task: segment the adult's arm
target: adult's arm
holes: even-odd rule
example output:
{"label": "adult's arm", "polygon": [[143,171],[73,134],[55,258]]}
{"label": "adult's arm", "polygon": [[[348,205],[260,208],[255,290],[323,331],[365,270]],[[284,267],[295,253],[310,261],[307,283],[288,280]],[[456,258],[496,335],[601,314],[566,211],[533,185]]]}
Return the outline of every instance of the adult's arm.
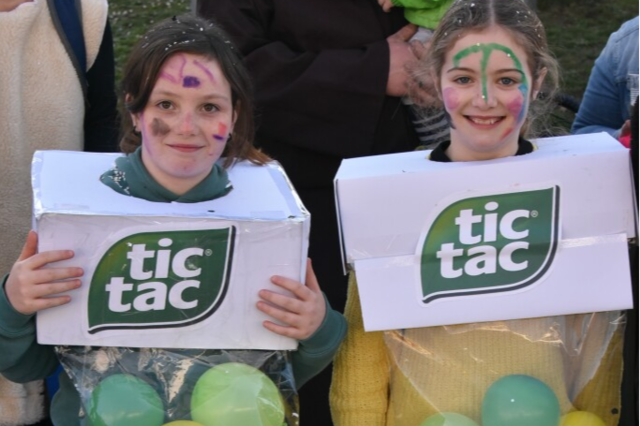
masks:
{"label": "adult's arm", "polygon": [[620,113],[620,106],[619,91],[615,81],[615,70],[607,46],[596,61],[590,75],[585,93],[580,106],[579,111],[572,126],[572,133],[579,134],[606,132],[617,138],[620,129],[624,122]]}
{"label": "adult's arm", "polygon": [[371,154],[374,137],[384,104],[388,99],[385,94],[389,70],[389,48],[386,37],[395,32],[396,28],[385,27],[384,16],[378,5],[364,2],[343,2],[331,5],[317,1],[303,2],[296,0],[200,0],[198,10],[201,15],[215,20],[225,29],[242,52],[255,84],[261,138],[297,146],[301,148],[341,158]]}
{"label": "adult's arm", "polygon": [[7,298],[4,290],[4,286],[7,277],[5,277],[0,284],[0,373],[13,382],[24,383],[35,380],[44,379],[54,373],[58,365],[58,361],[52,346],[38,344],[36,340],[36,327],[34,315],[23,315],[14,310]]}
{"label": "adult's arm", "polygon": [[118,152],[118,127],[117,98],[115,90],[115,66],[112,34],[109,22],[107,21],[103,37],[96,60],[86,75],[88,86],[87,101],[84,124],[85,143],[84,150],[90,152]]}
{"label": "adult's arm", "polygon": [[630,115],[631,102],[627,80],[629,74],[638,74],[638,17],[624,23],[619,30],[611,35],[605,47],[595,62],[587,86],[580,108],[572,127],[572,132],[577,134],[599,132],[606,132],[617,138],[623,125]]}
{"label": "adult's arm", "polygon": [[335,358],[330,398],[332,416],[335,426],[386,426],[386,416],[388,407],[389,391],[390,367],[382,332],[365,332],[362,317],[362,312],[354,273],[350,273],[348,297],[345,309],[345,314],[348,324],[347,335]]}

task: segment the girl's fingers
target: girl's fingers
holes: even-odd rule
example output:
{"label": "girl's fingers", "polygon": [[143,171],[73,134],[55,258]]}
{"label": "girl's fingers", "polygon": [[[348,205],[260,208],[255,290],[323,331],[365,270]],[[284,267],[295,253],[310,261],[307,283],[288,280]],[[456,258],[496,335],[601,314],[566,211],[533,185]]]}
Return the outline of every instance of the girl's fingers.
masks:
{"label": "girl's fingers", "polygon": [[73,251],[69,250],[53,250],[36,254],[29,258],[23,262],[25,266],[31,269],[38,269],[48,264],[69,259],[73,257],[74,255]]}
{"label": "girl's fingers", "polygon": [[81,286],[81,280],[76,279],[74,280],[65,281],[61,282],[39,284],[33,287],[32,294],[33,299],[37,299],[46,298],[78,288]]}
{"label": "girl's fingers", "polygon": [[23,247],[20,255],[17,261],[19,262],[27,259],[33,256],[37,253],[37,235],[35,231],[31,230],[28,234],[27,238]]}
{"label": "girl's fingers", "polygon": [[274,323],[270,321],[264,321],[263,324],[265,328],[277,334],[299,340],[301,339],[301,333],[296,329],[291,327],[283,326]]}
{"label": "girl's fingers", "polygon": [[320,287],[315,274],[313,270],[312,265],[311,259],[308,258],[307,261],[306,275],[305,279],[306,287],[314,293],[321,293]]}
{"label": "girl's fingers", "polygon": [[64,296],[52,297],[46,298],[42,298],[38,299],[33,302],[33,307],[32,311],[35,312],[59,306],[66,304],[70,302],[71,297],[66,295]]}
{"label": "girl's fingers", "polygon": [[267,290],[262,290],[258,293],[260,297],[271,304],[284,309],[290,312],[298,314],[302,313],[304,308],[304,301],[300,300],[300,299],[277,293]]}
{"label": "girl's fingers", "polygon": [[295,313],[283,310],[277,307],[264,302],[257,302],[257,308],[261,311],[275,319],[280,321],[291,326],[296,326],[299,321],[299,315]]}
{"label": "girl's fingers", "polygon": [[67,267],[63,268],[52,268],[40,269],[33,272],[33,282],[39,285],[50,283],[57,281],[64,280],[81,277],[83,275],[83,271],[81,268],[73,267]]}
{"label": "girl's fingers", "polygon": [[304,301],[309,299],[312,294],[311,290],[304,285],[299,282],[298,281],[280,276],[274,276],[270,279],[272,283],[284,289],[289,291],[299,299]]}

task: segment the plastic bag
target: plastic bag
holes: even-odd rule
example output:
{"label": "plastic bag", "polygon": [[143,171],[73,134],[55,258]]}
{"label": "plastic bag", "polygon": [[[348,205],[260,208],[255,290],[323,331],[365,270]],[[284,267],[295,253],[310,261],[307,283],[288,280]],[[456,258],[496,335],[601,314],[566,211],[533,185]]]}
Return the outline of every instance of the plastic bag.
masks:
{"label": "plastic bag", "polygon": [[251,426],[298,426],[299,411],[297,395],[290,359],[287,351],[241,350],[146,349],[102,347],[56,347],[61,363],[80,394],[84,423],[93,426],[129,426],[133,425],[160,426],[174,421],[189,420],[205,426],[220,424]]}
{"label": "plastic bag", "polygon": [[622,341],[625,319],[623,312],[598,313],[399,330],[384,332],[391,368],[391,388],[387,424],[398,426],[428,426],[439,424],[462,426],[482,425],[493,426],[556,425],[575,426],[585,424],[617,426],[620,412],[620,387],[622,376]]}

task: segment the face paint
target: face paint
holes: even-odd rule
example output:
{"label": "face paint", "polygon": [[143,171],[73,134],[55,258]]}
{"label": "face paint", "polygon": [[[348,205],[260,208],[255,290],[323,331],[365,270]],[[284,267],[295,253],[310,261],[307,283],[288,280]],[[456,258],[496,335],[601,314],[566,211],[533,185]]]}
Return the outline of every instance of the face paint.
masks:
{"label": "face paint", "polygon": [[173,76],[172,75],[167,73],[168,72],[161,72],[159,75],[159,79],[165,79],[175,84],[178,84],[178,80]]}
{"label": "face paint", "polygon": [[183,79],[183,87],[190,88],[196,88],[200,86],[200,82],[198,78],[193,76],[185,76]]}
{"label": "face paint", "polygon": [[214,134],[213,137],[216,140],[221,141],[225,141],[227,138],[227,129],[228,129],[226,125],[222,123],[218,123],[218,134]]}
{"label": "face paint", "polygon": [[151,130],[153,135],[156,136],[163,136],[169,133],[170,129],[170,127],[163,120],[158,118],[154,118],[151,125]]}
{"label": "face paint", "polygon": [[481,75],[483,91],[483,99],[488,103],[487,79],[486,70],[490,56],[493,51],[502,51],[513,60],[515,68],[522,74],[523,80],[521,87],[523,86],[526,94],[528,84],[527,83],[526,76],[519,60],[512,50],[505,46],[495,43],[490,43],[484,44],[479,42],[475,45],[467,48],[459,52],[454,56],[453,61],[455,67],[459,67],[460,60],[471,54],[482,52],[481,67]]}
{"label": "face paint", "polygon": [[459,104],[459,100],[455,89],[450,87],[444,89],[443,94],[443,98],[446,109],[452,110],[458,108]]}
{"label": "face paint", "polygon": [[208,68],[198,61],[194,59],[193,63],[195,66],[199,68],[208,76],[211,83],[215,85],[216,81],[213,74],[210,72]]}

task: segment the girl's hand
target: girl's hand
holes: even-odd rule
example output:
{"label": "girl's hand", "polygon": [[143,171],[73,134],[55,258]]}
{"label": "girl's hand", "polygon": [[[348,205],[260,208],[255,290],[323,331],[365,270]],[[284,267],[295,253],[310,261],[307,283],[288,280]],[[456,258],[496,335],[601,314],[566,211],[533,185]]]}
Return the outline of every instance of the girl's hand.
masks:
{"label": "girl's hand", "polygon": [[263,324],[265,328],[278,334],[299,340],[303,340],[311,336],[321,325],[326,313],[326,303],[312,268],[311,261],[307,259],[306,286],[295,280],[274,275],[271,279],[272,283],[293,293],[293,297],[266,290],[261,290],[258,295],[264,300],[257,303],[258,309],[286,325],[280,325],[267,320]]}
{"label": "girl's hand", "polygon": [[70,301],[70,296],[65,295],[61,296],[56,295],[79,287],[82,282],[78,279],[73,279],[83,275],[83,269],[75,267],[42,268],[48,264],[72,258],[74,254],[71,250],[60,250],[37,253],[37,235],[34,231],[30,231],[20,256],[12,268],[5,285],[5,291],[9,302],[16,311],[26,315],[30,315],[41,310],[65,304]]}
{"label": "girl's hand", "polygon": [[384,12],[389,12],[394,6],[393,2],[390,0],[378,0],[379,5],[382,7]]}

